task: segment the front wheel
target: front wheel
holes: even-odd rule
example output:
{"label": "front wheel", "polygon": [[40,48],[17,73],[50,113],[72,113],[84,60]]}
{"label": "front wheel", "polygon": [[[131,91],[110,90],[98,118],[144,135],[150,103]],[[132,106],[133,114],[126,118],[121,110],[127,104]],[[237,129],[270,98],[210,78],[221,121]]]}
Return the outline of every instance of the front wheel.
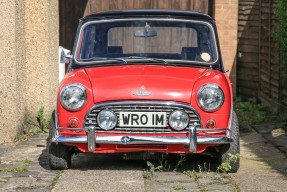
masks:
{"label": "front wheel", "polygon": [[50,169],[55,170],[60,170],[67,169],[71,167],[71,153],[68,147],[60,143],[54,143],[52,140],[56,130],[55,121],[55,112],[53,112],[51,121],[50,126],[48,142],[48,152],[49,152],[48,156],[48,160],[50,168]]}
{"label": "front wheel", "polygon": [[239,125],[237,116],[235,112],[233,112],[232,115],[232,122],[231,126],[230,135],[233,140],[233,142],[229,144],[223,145],[220,148],[218,157],[220,166],[219,167],[219,168],[221,171],[230,172],[234,173],[238,171],[240,162],[240,150]]}
{"label": "front wheel", "polygon": [[51,143],[49,147],[49,158],[48,156],[49,161],[49,165],[52,170],[62,170],[67,169],[71,167],[71,154],[67,146],[64,145],[60,143]]}

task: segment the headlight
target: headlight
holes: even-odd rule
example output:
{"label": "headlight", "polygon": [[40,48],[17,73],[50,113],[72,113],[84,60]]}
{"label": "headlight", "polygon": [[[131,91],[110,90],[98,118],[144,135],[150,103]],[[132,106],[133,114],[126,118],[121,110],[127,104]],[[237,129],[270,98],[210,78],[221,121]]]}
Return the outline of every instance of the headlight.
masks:
{"label": "headlight", "polygon": [[108,110],[104,110],[100,111],[97,117],[97,120],[99,127],[105,130],[110,130],[114,128],[116,126],[117,122],[117,118],[116,114],[112,111]]}
{"label": "headlight", "polygon": [[63,107],[68,110],[72,111],[76,111],[81,109],[84,105],[86,102],[87,97],[86,93],[86,89],[80,84],[76,83],[72,83],[72,84],[67,85],[61,90],[60,97],[60,101]]}
{"label": "headlight", "polygon": [[222,105],[224,101],[224,96],[223,92],[219,86],[215,84],[207,84],[203,86],[202,86],[199,91],[197,97],[198,103],[201,108],[205,111],[209,112],[213,112],[219,109]]}
{"label": "headlight", "polygon": [[189,117],[185,112],[181,111],[177,110],[179,111],[174,111],[170,114],[169,119],[169,124],[173,129],[178,130],[182,130],[187,127],[189,121]]}

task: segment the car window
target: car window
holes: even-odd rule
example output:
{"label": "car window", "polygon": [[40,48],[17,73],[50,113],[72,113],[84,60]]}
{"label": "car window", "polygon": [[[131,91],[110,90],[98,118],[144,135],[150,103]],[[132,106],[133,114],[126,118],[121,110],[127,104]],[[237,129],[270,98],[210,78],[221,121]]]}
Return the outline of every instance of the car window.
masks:
{"label": "car window", "polygon": [[161,59],[174,60],[181,60],[207,63],[211,63],[217,60],[217,52],[214,32],[210,24],[203,22],[185,20],[155,19],[140,19],[136,20],[122,19],[123,20],[100,21],[88,23],[82,28],[80,38],[78,41],[76,59],[83,62],[92,58],[124,58],[132,56],[141,56]]}

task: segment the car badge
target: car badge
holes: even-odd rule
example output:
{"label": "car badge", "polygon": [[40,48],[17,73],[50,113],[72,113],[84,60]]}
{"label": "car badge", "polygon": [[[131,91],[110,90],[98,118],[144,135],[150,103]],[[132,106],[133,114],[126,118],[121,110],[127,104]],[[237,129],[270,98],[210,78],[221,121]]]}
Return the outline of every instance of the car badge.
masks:
{"label": "car badge", "polygon": [[121,143],[126,144],[130,142],[131,140],[132,139],[128,136],[125,136],[121,138]]}
{"label": "car badge", "polygon": [[138,96],[148,96],[152,94],[151,92],[145,90],[144,87],[141,87],[140,90],[132,92],[133,95]]}

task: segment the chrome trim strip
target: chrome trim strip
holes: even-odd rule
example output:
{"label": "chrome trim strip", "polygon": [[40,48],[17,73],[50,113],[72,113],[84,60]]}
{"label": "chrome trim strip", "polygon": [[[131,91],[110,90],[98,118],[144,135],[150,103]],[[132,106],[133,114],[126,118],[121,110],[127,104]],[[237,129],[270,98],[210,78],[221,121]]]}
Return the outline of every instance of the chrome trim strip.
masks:
{"label": "chrome trim strip", "polygon": [[232,130],[231,131],[232,127],[230,126],[232,126],[233,112],[233,105],[231,105],[230,110],[230,116],[228,124],[228,128],[227,137],[231,138],[230,137],[230,133]]}
{"label": "chrome trim strip", "polygon": [[[85,23],[85,24],[81,26],[80,33],[78,36],[75,52],[76,53],[78,53],[79,45],[80,38],[82,34],[85,27],[91,24],[98,23],[105,23],[121,21],[137,21],[135,20],[144,21],[171,21],[176,22],[174,21],[181,22],[200,23],[207,25],[211,30],[213,34],[213,39],[216,51],[216,60],[213,62],[207,63],[209,62],[193,61],[189,61],[191,63],[198,63],[206,65],[212,65],[218,62],[219,58],[219,54],[215,31],[212,25],[208,22],[204,21],[190,20],[185,19],[167,18],[130,18],[128,19],[110,19],[93,21],[89,21]],[[78,61],[78,57],[77,59],[74,53],[73,55],[74,59],[77,63],[81,64],[85,64],[98,63],[94,61],[90,62],[86,62]],[[167,59],[165,60],[171,62],[182,61],[187,61],[189,60],[172,60]]]}
{"label": "chrome trim strip", "polygon": [[196,110],[194,108],[187,104],[179,102],[169,101],[159,101],[141,100],[139,101],[128,101],[110,102],[106,102],[95,104],[91,109],[102,107],[109,105],[126,105],[139,104],[156,105],[165,105],[170,106],[183,107],[191,109],[195,111],[196,113]]}
{"label": "chrome trim strip", "polygon": [[[229,128],[197,128],[196,130],[197,134],[198,132],[202,132],[210,134],[215,134],[224,133],[229,131]],[[66,128],[58,127],[57,130],[69,130],[77,132],[81,132],[83,131],[87,132],[89,128]],[[104,133],[121,134],[127,134],[126,132],[112,131],[103,131],[97,130],[94,132],[99,133]],[[155,134],[180,134],[185,133],[181,131],[177,132],[175,131],[173,132],[155,132]],[[128,134],[134,134],[139,132],[131,133]],[[140,133],[144,133],[146,132],[142,132]]]}
{"label": "chrome trim strip", "polygon": [[56,109],[54,114],[55,116],[54,115],[55,120],[54,125],[55,123],[55,131],[54,135],[52,135],[51,141],[54,142],[56,142],[56,138],[59,137],[59,132],[58,121],[58,117]]}
{"label": "chrome trim strip", "polygon": [[[190,142],[188,137],[161,137],[139,136],[95,136],[95,142],[99,144],[152,144],[183,144],[190,145]],[[226,144],[234,141],[230,138],[224,137],[197,137],[197,144]],[[58,142],[69,143],[87,143],[87,136],[68,137],[62,136],[60,136],[56,138],[57,143]],[[193,151],[195,150],[191,150],[191,152]]]}

